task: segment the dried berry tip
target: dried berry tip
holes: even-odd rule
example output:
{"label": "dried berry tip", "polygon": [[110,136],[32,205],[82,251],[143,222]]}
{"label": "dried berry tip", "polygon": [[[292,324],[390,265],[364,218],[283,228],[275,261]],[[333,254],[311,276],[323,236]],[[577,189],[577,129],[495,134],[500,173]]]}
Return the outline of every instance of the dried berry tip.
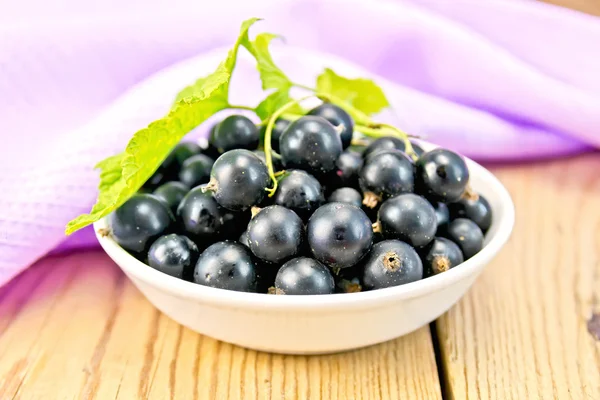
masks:
{"label": "dried berry tip", "polygon": [[381,201],[381,197],[372,192],[366,192],[364,195],[363,201],[363,205],[370,208],[375,208],[380,201]]}
{"label": "dried berry tip", "polygon": [[102,237],[106,237],[110,235],[110,233],[109,229],[105,228],[101,228],[96,232]]}
{"label": "dried berry tip", "polygon": [[432,267],[434,274],[436,274],[444,272],[449,270],[451,266],[451,263],[449,259],[445,256],[436,256],[433,261],[432,263]]}
{"label": "dried berry tip", "polygon": [[218,189],[218,182],[214,179],[212,177],[208,184],[204,187],[202,189],[203,192],[210,191],[216,192]]}
{"label": "dried berry tip", "polygon": [[463,197],[464,198],[471,201],[477,201],[479,198],[479,194],[476,192],[468,185],[465,190]]}
{"label": "dried berry tip", "polygon": [[251,209],[251,216],[254,217],[262,210],[261,208],[257,206],[253,206]]}
{"label": "dried berry tip", "polygon": [[341,284],[343,288],[343,292],[346,293],[357,293],[362,291],[362,287],[359,283],[355,283],[350,281],[343,281]]}
{"label": "dried berry tip", "polygon": [[396,253],[397,252],[390,251],[386,253],[385,253],[383,257],[383,261],[384,267],[388,270],[392,272],[394,272],[400,269],[401,267],[401,261]]}
{"label": "dried berry tip", "polygon": [[374,233],[381,233],[382,231],[381,223],[378,221],[372,224],[372,228]]}

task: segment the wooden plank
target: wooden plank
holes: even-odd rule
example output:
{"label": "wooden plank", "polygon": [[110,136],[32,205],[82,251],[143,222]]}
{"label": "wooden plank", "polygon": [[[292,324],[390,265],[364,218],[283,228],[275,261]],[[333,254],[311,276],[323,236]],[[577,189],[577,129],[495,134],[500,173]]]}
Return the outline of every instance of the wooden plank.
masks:
{"label": "wooden plank", "polygon": [[517,221],[514,233],[508,245],[487,269],[465,298],[437,323],[449,397],[456,399],[600,399],[600,341],[588,329],[588,322],[594,313],[600,313],[600,158],[596,154],[566,160],[492,169],[512,193],[516,208]]}
{"label": "wooden plank", "polygon": [[156,311],[130,283],[112,262],[99,250],[65,256],[53,256],[41,261],[0,292],[0,399],[191,399],[365,399],[441,399],[440,388],[429,329],[425,328],[405,337],[377,346],[336,355],[305,357],[285,356],[254,352],[204,337],[184,328]]}
{"label": "wooden plank", "polygon": [[600,16],[600,2],[596,0],[541,0],[544,2],[559,6],[570,8],[581,12],[588,13],[593,15]]}

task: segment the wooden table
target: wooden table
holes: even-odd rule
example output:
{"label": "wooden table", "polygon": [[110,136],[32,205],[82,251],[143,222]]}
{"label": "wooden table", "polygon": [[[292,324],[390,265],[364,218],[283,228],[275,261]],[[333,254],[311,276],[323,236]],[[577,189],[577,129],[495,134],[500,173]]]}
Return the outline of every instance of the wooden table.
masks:
{"label": "wooden table", "polygon": [[488,267],[463,300],[432,326],[387,343],[338,355],[305,357],[263,354],[222,343],[187,330],[155,310],[100,250],[48,257],[17,278],[12,284],[0,291],[0,399],[256,399],[520,399],[600,399],[600,316],[599,311],[600,307],[600,155],[592,154],[566,160],[492,168],[513,195],[518,218],[512,239],[494,262]]}

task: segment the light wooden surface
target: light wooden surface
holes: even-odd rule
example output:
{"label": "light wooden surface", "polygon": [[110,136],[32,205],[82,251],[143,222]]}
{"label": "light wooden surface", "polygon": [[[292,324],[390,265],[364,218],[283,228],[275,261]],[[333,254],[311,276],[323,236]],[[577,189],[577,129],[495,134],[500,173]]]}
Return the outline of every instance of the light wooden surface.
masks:
{"label": "light wooden surface", "polygon": [[[405,337],[378,346],[337,355],[314,357],[279,356],[253,352],[203,337],[177,325],[154,309],[100,250],[46,258],[0,291],[0,399],[324,399],[441,399],[442,394],[430,331],[426,328]],[[493,169],[513,195],[517,211],[517,225],[512,239],[461,302],[437,322],[441,377],[445,399],[600,399],[600,341],[594,337],[594,326],[586,327],[593,312],[600,312],[600,160],[598,154],[557,161]]]}
{"label": "light wooden surface", "polygon": [[549,3],[554,5],[566,7],[582,12],[587,13],[594,15],[600,16],[600,1],[596,0],[543,0],[543,2]]}
{"label": "light wooden surface", "polygon": [[332,356],[304,357],[273,355],[250,351],[204,337],[180,326],[155,310],[100,250],[46,259],[21,276],[0,294],[0,399],[162,399],[441,399],[441,394],[429,329],[425,328],[411,335],[374,347]]}
{"label": "light wooden surface", "polygon": [[594,154],[568,160],[492,169],[510,191],[516,206],[516,227],[510,242],[460,303],[437,322],[449,398],[460,399],[600,399],[600,344],[587,329],[587,323],[594,312],[600,312],[600,154]]}

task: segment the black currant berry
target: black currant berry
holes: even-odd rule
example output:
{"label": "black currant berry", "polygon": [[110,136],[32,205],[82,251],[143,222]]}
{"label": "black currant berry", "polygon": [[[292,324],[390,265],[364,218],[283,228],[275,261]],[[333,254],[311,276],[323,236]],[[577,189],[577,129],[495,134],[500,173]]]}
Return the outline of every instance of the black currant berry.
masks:
{"label": "black currant berry", "polygon": [[140,190],[144,189],[148,192],[150,192],[162,185],[169,180],[169,171],[161,167],[159,167],[149,179],[145,182],[143,186]]}
{"label": "black currant berry", "polygon": [[109,216],[109,224],[112,236],[119,245],[125,249],[134,253],[140,254],[146,251],[155,240],[167,232],[174,221],[174,216],[167,206],[160,200],[154,196],[149,194],[135,194]]}
{"label": "black currant berry", "polygon": [[455,203],[449,204],[450,215],[452,219],[461,218],[466,218],[471,220],[477,224],[484,234],[490,229],[492,221],[492,212],[490,204],[482,195],[466,193]]}
{"label": "black currant berry", "polygon": [[[282,134],[289,125],[290,121],[280,118],[275,121],[271,134],[271,147],[275,152],[279,153],[279,140]],[[263,124],[261,127],[261,136],[264,137],[266,132],[267,125]]]}
{"label": "black currant berry", "polygon": [[198,154],[193,156],[192,156],[185,160],[182,165],[178,175],[180,181],[189,187],[192,188],[201,184],[207,183],[210,179],[210,173],[215,160],[203,154]]}
{"label": "black currant berry", "polygon": [[348,113],[340,107],[330,103],[324,103],[310,110],[307,115],[317,116],[325,119],[336,127],[340,126],[344,129],[341,130],[340,137],[343,149],[345,149],[350,146],[352,139],[354,126],[354,122]]}
{"label": "black currant berry", "polygon": [[314,211],[325,202],[320,182],[305,171],[297,170],[288,170],[281,180],[279,181],[277,190],[274,196],[274,203],[281,206],[288,208],[293,211],[304,220],[307,220]]}
{"label": "black currant berry", "polygon": [[197,261],[199,254],[197,246],[188,238],[184,236],[175,234],[168,234],[157,239],[151,246],[148,253],[148,264],[153,268],[174,277],[181,278],[189,277]]}
{"label": "black currant berry", "polygon": [[275,279],[275,286],[276,294],[291,295],[313,295],[330,294],[334,293],[335,287],[335,283],[333,277],[327,267],[314,259],[305,257],[301,257],[290,260],[279,269]]}
{"label": "black currant berry", "polygon": [[167,157],[163,162],[160,169],[164,170],[175,171],[175,176],[177,175],[177,171],[180,169],[184,162],[186,160],[196,154],[200,154],[202,150],[200,146],[193,142],[186,141],[182,141],[176,145]]}
{"label": "black currant berry", "polygon": [[175,214],[178,206],[181,201],[184,197],[189,191],[189,187],[183,183],[175,181],[171,181],[163,184],[153,191],[154,196],[161,200],[169,207],[171,211]]}
{"label": "black currant berry", "polygon": [[209,246],[199,257],[194,270],[194,282],[206,286],[223,289],[245,292],[256,292],[257,287],[256,270],[251,253],[246,247],[236,242],[228,241],[222,241]]}
{"label": "black currant berry", "polygon": [[444,228],[448,224],[450,220],[450,216],[448,207],[445,203],[437,202],[433,202],[432,204],[435,210],[436,217],[437,223],[437,228],[440,229]]}
{"label": "black currant berry", "polygon": [[364,262],[364,268],[363,283],[365,288],[369,290],[374,289],[379,289],[401,285],[422,279],[423,275],[423,267],[422,262],[414,248],[404,242],[397,240],[387,240],[374,245],[370,253],[366,258]]}
{"label": "black currant berry", "polygon": [[334,127],[327,121],[321,117],[311,116],[304,116],[293,122],[289,125],[280,138],[280,152],[283,164],[287,168],[293,168],[305,170],[317,174],[324,174],[331,171],[335,168],[335,162],[342,151],[342,146],[340,138]]}
{"label": "black currant berry", "polygon": [[386,239],[398,239],[403,241],[414,247],[421,247],[426,245],[433,240],[437,229],[437,222],[435,210],[431,204],[423,197],[410,193],[391,198],[385,201],[381,206],[378,213],[378,222],[379,228]]}
{"label": "black currant berry", "polygon": [[210,137],[210,143],[222,153],[235,149],[242,149],[253,150],[257,148],[259,143],[259,134],[258,129],[254,123],[248,118],[242,115],[230,115],[214,127]]}
{"label": "black currant berry", "polygon": [[182,232],[194,239],[200,244],[212,240],[216,240],[216,235],[220,232],[223,225],[223,215],[225,211],[216,201],[210,191],[205,191],[204,187],[200,186],[193,189],[187,193],[180,203],[177,209],[177,217],[178,223]]}
{"label": "black currant berry", "polygon": [[180,169],[184,162],[189,158],[200,153],[202,150],[200,146],[193,142],[184,141],[177,144],[165,159],[160,166],[144,185],[144,187],[153,190],[164,183],[171,180],[176,180]]}
{"label": "black currant berry", "polygon": [[430,199],[448,203],[458,201],[465,191],[469,180],[469,170],[463,158],[457,154],[449,150],[438,148],[425,153],[416,161],[416,173],[415,177],[416,191]]}
{"label": "black currant berry", "polygon": [[[275,265],[264,261],[254,256],[254,261],[257,279],[257,292],[262,293],[267,293],[270,287],[274,287],[275,278],[280,265]],[[240,236],[238,242],[250,249],[247,231],[244,231]]]}
{"label": "black currant berry", "polygon": [[339,203],[327,203],[316,210],[309,220],[307,228],[308,243],[312,252],[316,259],[333,268],[348,268],[358,263],[368,252],[372,244],[373,234],[371,222],[367,216],[361,209],[349,204]]}
{"label": "black currant berry", "polygon": [[351,204],[361,209],[362,203],[362,195],[356,189],[349,187],[342,187],[332,192],[327,201],[330,203],[338,202],[342,203]]}
{"label": "black currant berry", "polygon": [[427,250],[423,258],[423,262],[426,275],[429,276],[444,272],[460,264],[464,261],[463,255],[459,247],[455,243],[448,239],[441,237],[436,237],[427,249]]}
{"label": "black currant berry", "polygon": [[268,171],[266,165],[254,154],[250,151],[241,149],[227,151],[215,161],[211,174],[211,180],[207,187],[214,192],[214,197],[221,206],[233,211],[238,211],[247,209],[260,203],[263,199],[265,195],[265,190],[268,186],[270,182]]}
{"label": "black currant berry", "polygon": [[221,154],[217,148],[213,146],[210,142],[210,137],[215,134],[213,133],[217,127],[218,123],[216,123],[210,128],[208,138],[202,138],[199,140],[199,144],[202,150],[202,153],[206,155],[214,160],[220,156]]}
{"label": "black currant berry", "polygon": [[377,153],[370,157],[360,172],[359,177],[359,181],[360,187],[364,194],[363,204],[370,208],[375,208],[381,201],[399,194],[412,192],[414,187],[413,164],[407,155],[397,150],[385,150]]}
{"label": "black currant berry", "polygon": [[463,218],[458,218],[449,223],[442,235],[451,240],[459,246],[466,261],[480,251],[483,247],[484,236],[481,230],[473,221]]}
{"label": "black currant berry", "polygon": [[383,137],[375,140],[367,147],[363,153],[363,157],[365,160],[371,156],[382,151],[391,150],[398,150],[404,152],[405,150],[405,145],[403,140],[398,138],[392,137]]}
{"label": "black currant berry", "polygon": [[252,218],[247,228],[247,234],[250,249],[254,255],[262,260],[272,263],[281,263],[299,254],[301,249],[304,233],[304,226],[302,221],[296,213],[284,207],[277,205],[273,205],[262,209]]}
{"label": "black currant berry", "polygon": [[354,187],[358,187],[358,179],[359,173],[363,166],[363,160],[361,154],[347,150],[342,152],[336,161],[336,167],[326,178],[326,186],[332,190],[343,186]]}

